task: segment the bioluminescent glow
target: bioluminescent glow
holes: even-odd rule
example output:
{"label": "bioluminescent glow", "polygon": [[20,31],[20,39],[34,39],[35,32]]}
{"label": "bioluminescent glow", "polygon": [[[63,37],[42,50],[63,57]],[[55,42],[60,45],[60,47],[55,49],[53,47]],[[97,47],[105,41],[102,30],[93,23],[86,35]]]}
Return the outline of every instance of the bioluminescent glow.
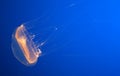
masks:
{"label": "bioluminescent glow", "polygon": [[13,40],[12,47],[14,55],[20,62],[26,65],[31,65],[36,63],[38,59],[38,58],[41,54],[42,53],[40,49],[38,48],[30,37],[30,35],[28,31],[27,30],[24,25],[22,25],[18,27],[13,35]]}

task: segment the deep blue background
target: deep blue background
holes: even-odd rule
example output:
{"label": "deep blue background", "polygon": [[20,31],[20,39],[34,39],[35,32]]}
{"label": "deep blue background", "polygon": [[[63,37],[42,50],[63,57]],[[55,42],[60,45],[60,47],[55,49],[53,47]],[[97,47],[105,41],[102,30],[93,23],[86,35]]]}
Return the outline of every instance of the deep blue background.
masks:
{"label": "deep blue background", "polygon": [[[120,4],[119,0],[0,0],[0,76],[120,76]],[[57,22],[65,26],[66,29],[65,34],[68,33],[69,37],[68,41],[72,42],[67,46],[61,49],[55,51],[54,53],[41,57],[38,62],[34,67],[27,67],[18,62],[14,57],[11,50],[11,36],[15,28],[22,23],[36,18],[47,14],[47,15],[51,14],[56,18],[56,22]]]}

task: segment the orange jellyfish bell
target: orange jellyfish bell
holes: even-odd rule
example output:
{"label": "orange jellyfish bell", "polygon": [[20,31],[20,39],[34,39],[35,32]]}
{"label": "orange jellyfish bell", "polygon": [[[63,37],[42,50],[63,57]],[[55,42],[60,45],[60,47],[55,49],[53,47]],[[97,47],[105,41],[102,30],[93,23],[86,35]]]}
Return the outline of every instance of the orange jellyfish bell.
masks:
{"label": "orange jellyfish bell", "polygon": [[13,38],[12,43],[12,48],[14,56],[18,59],[16,60],[18,60],[25,65],[29,66],[35,64],[37,61],[42,52],[41,51],[37,46],[37,44],[36,46],[34,42],[31,37],[31,36],[23,24],[22,25],[18,27],[12,36],[12,40]]}

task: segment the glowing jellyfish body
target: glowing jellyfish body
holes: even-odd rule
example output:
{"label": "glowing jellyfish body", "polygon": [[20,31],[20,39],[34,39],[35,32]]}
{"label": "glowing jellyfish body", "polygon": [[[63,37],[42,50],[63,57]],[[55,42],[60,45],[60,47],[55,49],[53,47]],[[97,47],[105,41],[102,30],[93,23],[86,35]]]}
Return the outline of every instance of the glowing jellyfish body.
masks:
{"label": "glowing jellyfish body", "polygon": [[30,66],[28,65],[33,65],[37,62],[38,58],[41,54],[41,50],[36,46],[38,45],[35,45],[35,44],[31,37],[29,33],[25,27],[26,26],[22,25],[18,27],[12,36],[12,48],[14,56],[22,63],[25,65]]}
{"label": "glowing jellyfish body", "polygon": [[50,54],[55,51],[60,49],[60,48],[65,46],[66,42],[68,39],[67,33],[65,36],[65,31],[66,29],[62,26],[58,23],[60,22],[57,23],[56,18],[55,20],[53,16],[50,16],[46,17],[40,18],[26,22],[16,28],[12,35],[12,51],[16,59],[19,61],[23,64],[27,66],[30,66],[36,64],[38,60],[38,58],[43,56],[46,55]]}

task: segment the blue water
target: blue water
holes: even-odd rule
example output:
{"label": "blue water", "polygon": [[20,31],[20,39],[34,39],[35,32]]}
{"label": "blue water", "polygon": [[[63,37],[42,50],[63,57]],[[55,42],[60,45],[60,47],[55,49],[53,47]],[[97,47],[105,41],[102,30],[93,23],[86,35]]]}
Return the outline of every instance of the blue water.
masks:
{"label": "blue water", "polygon": [[[120,76],[120,22],[120,1],[118,0],[1,0],[0,3],[0,57],[0,76]],[[69,36],[68,41],[70,41],[70,44],[64,48],[58,49],[54,52],[53,53],[39,58],[38,63],[33,67],[27,67],[18,62],[13,55],[11,48],[11,36],[16,27],[20,25],[22,23],[39,17],[43,15],[48,15],[48,17],[51,13],[56,20],[51,20],[51,22],[59,23],[59,24],[65,26],[63,27],[67,28],[63,35],[64,37],[67,32],[68,38]]]}

